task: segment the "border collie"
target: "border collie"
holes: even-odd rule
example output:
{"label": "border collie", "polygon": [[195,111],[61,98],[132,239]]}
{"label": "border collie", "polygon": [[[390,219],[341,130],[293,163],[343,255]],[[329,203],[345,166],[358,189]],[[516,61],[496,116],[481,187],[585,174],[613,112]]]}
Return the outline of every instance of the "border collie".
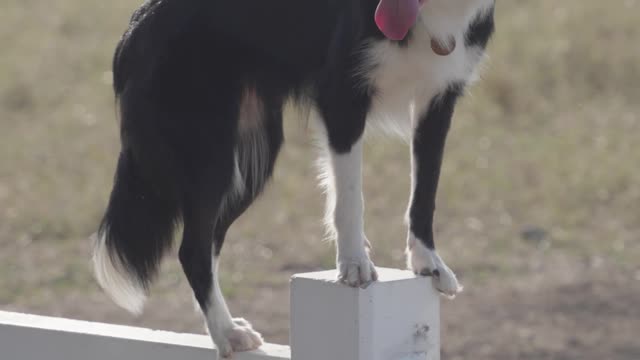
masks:
{"label": "border collie", "polygon": [[183,235],[178,257],[206,321],[211,338],[223,356],[259,347],[263,340],[247,321],[231,317],[218,283],[218,261],[227,230],[263,190],[272,173],[283,141],[283,105],[289,101],[306,106],[320,120],[328,187],[327,215],[337,243],[338,281],[357,288],[376,280],[377,274],[368,252],[369,244],[364,232],[361,164],[363,134],[367,124],[400,125],[411,139],[412,181],[410,202],[406,216],[408,225],[407,248],[408,265],[416,274],[432,276],[435,287],[450,298],[462,289],[455,276],[435,250],[432,226],[438,181],[445,140],[457,100],[472,80],[494,29],[494,0],[148,0],[133,14],[129,27],[117,45],[113,62],[113,74],[121,131],[121,147],[113,189],[95,244],[94,263],[97,280],[116,303],[133,312],[140,312],[162,256],[170,249],[177,224],[183,223]]}

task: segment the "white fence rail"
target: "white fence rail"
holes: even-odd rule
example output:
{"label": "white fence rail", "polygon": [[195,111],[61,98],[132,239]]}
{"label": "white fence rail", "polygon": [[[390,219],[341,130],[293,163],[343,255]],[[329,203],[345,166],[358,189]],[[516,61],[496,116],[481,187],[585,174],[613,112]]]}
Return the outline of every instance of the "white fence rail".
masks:
{"label": "white fence rail", "polygon": [[[410,272],[380,268],[379,272],[380,280],[365,289],[353,289],[333,282],[336,272],[330,271],[295,275],[291,283],[291,346],[266,344],[257,351],[234,354],[233,360],[440,360],[439,297],[428,279],[414,277]],[[0,312],[0,359],[5,360],[198,360],[218,359],[218,355],[208,336],[176,333],[124,326],[6,312]]]}

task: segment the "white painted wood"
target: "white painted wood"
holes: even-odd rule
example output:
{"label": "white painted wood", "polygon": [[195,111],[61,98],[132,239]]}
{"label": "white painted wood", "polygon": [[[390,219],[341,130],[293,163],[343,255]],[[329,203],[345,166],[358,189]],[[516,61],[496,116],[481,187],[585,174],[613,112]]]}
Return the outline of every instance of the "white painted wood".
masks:
{"label": "white painted wood", "polygon": [[[213,360],[217,359],[217,350],[213,348],[210,337],[204,335],[184,334],[140,328],[82,321],[0,311],[0,359],[5,360],[130,360]],[[234,360],[290,360],[289,346],[266,344],[258,351],[234,354]]]}
{"label": "white painted wood", "polygon": [[[235,353],[232,360],[440,360],[439,296],[429,279],[415,277],[411,272],[392,269],[378,268],[379,280],[365,289],[354,289],[335,282],[336,270],[296,275],[292,278],[291,293],[291,347],[266,343],[258,351]],[[207,335],[184,334],[140,328],[0,311],[0,360],[204,360],[215,360],[219,357]]]}
{"label": "white painted wood", "polygon": [[379,280],[365,289],[351,288],[335,282],[336,271],[328,271],[296,275],[292,278],[291,291],[291,343],[292,359],[298,360],[440,360],[440,340],[439,295],[433,288],[431,279],[414,276],[412,272],[393,269],[378,268]]}

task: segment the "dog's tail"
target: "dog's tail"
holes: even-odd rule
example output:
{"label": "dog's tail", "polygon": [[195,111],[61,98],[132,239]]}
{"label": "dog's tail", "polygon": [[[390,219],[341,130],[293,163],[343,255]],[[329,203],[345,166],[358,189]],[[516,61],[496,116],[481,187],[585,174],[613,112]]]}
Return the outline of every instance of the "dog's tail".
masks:
{"label": "dog's tail", "polygon": [[162,257],[172,244],[173,232],[180,215],[180,198],[177,194],[176,187],[172,185],[169,179],[150,179],[135,162],[131,152],[123,149],[119,159],[113,188],[107,209],[96,238],[93,259],[95,275],[101,286],[117,304],[134,313],[141,312],[148,292],[148,288],[156,273]]}

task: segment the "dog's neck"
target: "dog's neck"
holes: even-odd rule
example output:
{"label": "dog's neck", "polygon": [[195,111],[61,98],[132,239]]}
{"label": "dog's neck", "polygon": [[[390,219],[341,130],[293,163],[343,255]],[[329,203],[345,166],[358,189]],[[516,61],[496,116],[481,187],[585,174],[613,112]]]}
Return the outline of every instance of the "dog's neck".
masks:
{"label": "dog's neck", "polygon": [[435,40],[444,45],[449,41],[447,39],[460,37],[468,27],[470,22],[483,11],[489,11],[494,4],[496,0],[428,0],[422,8],[419,18],[415,26],[429,34],[430,38]]}

